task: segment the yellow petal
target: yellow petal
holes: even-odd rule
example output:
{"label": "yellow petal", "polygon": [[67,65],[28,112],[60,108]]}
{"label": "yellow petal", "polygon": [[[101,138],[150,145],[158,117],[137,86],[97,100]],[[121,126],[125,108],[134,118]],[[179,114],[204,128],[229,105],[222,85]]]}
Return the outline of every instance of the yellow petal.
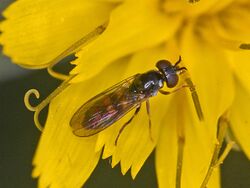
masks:
{"label": "yellow petal", "polygon": [[[163,119],[161,129],[161,134],[157,145],[156,152],[156,167],[158,182],[160,188],[169,187],[176,187],[176,180],[177,158],[178,146],[177,142],[178,138],[177,135],[178,129],[183,129],[185,136],[183,165],[182,170],[181,183],[181,187],[185,188],[194,187],[200,187],[202,182],[205,177],[211,158],[213,149],[214,148],[215,140],[208,140],[208,138],[211,133],[208,127],[204,124],[197,123],[196,119],[193,115],[191,109],[192,107],[190,102],[188,102],[187,97],[188,91],[185,92],[181,91],[176,93],[165,115],[165,122]],[[210,187],[219,187],[219,177],[218,170],[216,170],[209,182],[209,185],[214,185]],[[214,127],[216,126],[210,125]]]}
{"label": "yellow petal", "polygon": [[53,1],[46,0],[42,1],[21,0],[12,4],[4,11],[5,21],[0,24],[0,30],[3,32],[0,37],[0,42],[4,47],[3,51],[6,55],[10,56],[15,63],[31,68],[40,68],[48,66],[49,61],[56,57],[68,47],[98,26],[108,20],[110,11],[113,9],[115,4],[103,2],[76,0],[74,0],[69,3],[65,0]]}
{"label": "yellow petal", "polygon": [[[108,87],[113,85],[117,82],[121,80],[122,73],[125,71],[127,64],[127,59],[126,59],[113,63],[104,69],[99,76],[87,81],[71,85],[52,101],[49,112],[47,123],[40,142],[34,161],[35,168],[33,174],[34,178],[40,176],[39,183],[42,188],[50,184],[60,187],[80,187],[90,175],[99,159],[102,147],[97,149],[96,136],[85,138],[78,137],[73,134],[69,124],[71,118],[78,108],[86,102],[90,98],[101,92]],[[106,130],[111,129],[116,126],[112,126]]]}
{"label": "yellow petal", "polygon": [[[84,87],[80,84],[70,86],[69,88],[54,99],[51,103],[49,110],[48,118],[38,147],[36,153],[33,163],[35,167],[33,173],[33,177],[39,177],[39,187],[46,187],[49,185],[60,187],[79,187],[86,181],[94,169],[99,159],[101,152],[95,152],[96,137],[88,138],[84,139],[77,137],[73,134],[69,124],[70,119],[76,108],[82,100],[82,93],[85,93]],[[72,95],[73,92],[76,95]]]}
{"label": "yellow petal", "polygon": [[219,0],[221,1],[217,1],[214,5],[209,11],[208,13],[210,14],[214,14],[220,12],[222,10],[226,9],[231,3],[235,1],[236,0]]}
{"label": "yellow petal", "polygon": [[233,3],[224,10],[215,16],[213,18],[209,23],[208,29],[212,27],[213,29],[214,34],[219,36],[225,40],[247,42],[250,40],[249,29],[248,25],[250,25],[250,19],[249,2],[247,6],[247,4],[241,4],[235,1],[235,3]]}
{"label": "yellow petal", "polygon": [[[215,142],[217,119],[229,108],[232,103],[234,95],[234,87],[231,69],[230,68],[226,54],[221,50],[215,46],[211,46],[205,42],[199,35],[195,35],[195,28],[191,25],[186,28],[182,37],[182,51],[183,59],[196,87],[201,103],[205,118],[205,124],[202,126],[206,126],[207,132],[203,132],[203,140],[208,146],[208,151],[213,148],[213,145]],[[192,101],[189,102],[192,104]]]}
{"label": "yellow petal", "polygon": [[234,87],[232,75],[228,58],[224,51],[216,46],[212,46],[204,41],[200,36],[195,34],[196,31],[192,24],[186,28],[183,34],[182,39],[182,52],[183,60],[186,66],[190,73],[198,93],[200,97],[201,103],[207,123],[213,123],[209,127],[216,126],[217,118],[222,115],[225,111],[232,103],[234,95]]}
{"label": "yellow petal", "polygon": [[233,70],[238,79],[240,79],[240,81],[246,89],[250,92],[250,76],[249,72],[250,68],[249,59],[250,59],[250,55],[249,51],[245,50],[241,50],[236,52],[229,51],[227,55],[228,55]]}
{"label": "yellow petal", "polygon": [[243,43],[247,43],[250,39],[249,31],[248,26],[250,23],[250,16],[248,6],[247,4],[240,4],[238,1],[230,3],[230,0],[226,0],[224,1],[220,1],[220,5],[222,2],[222,6],[226,6],[228,7],[216,13],[213,11],[217,11],[218,6],[212,9],[213,16],[209,16],[209,22],[204,19],[201,19],[197,22],[199,26],[197,30],[204,38],[207,41],[211,43],[215,46],[217,45],[220,48],[230,49],[235,51],[239,50],[239,48]]}
{"label": "yellow petal", "polygon": [[[187,139],[186,144],[186,155],[184,156],[183,179],[184,183],[186,176],[186,181],[189,186],[187,187],[199,187],[199,183],[203,178],[211,159],[211,155],[216,141],[216,127],[218,118],[228,109],[232,102],[234,95],[234,91],[232,75],[226,54],[221,50],[215,46],[211,46],[204,41],[200,36],[196,34],[195,29],[191,24],[185,30],[182,37],[182,51],[183,59],[187,66],[197,90],[201,103],[205,118],[205,121],[203,125],[198,124],[194,122],[187,126],[186,135]],[[196,177],[196,181],[192,182],[192,177]],[[192,107],[191,109],[193,112],[192,118],[195,115]],[[192,174],[187,170],[192,169]],[[188,104],[192,105],[191,100]],[[185,172],[185,166],[187,167]]]}
{"label": "yellow petal", "polygon": [[[183,166],[182,181],[183,187],[199,187],[203,180],[207,171],[211,158],[214,146],[216,142],[216,126],[218,118],[231,105],[233,98],[233,85],[232,74],[230,71],[229,66],[226,62],[226,58],[222,51],[206,44],[199,35],[195,35],[194,28],[191,24],[184,31],[182,38],[182,55],[184,63],[189,71],[197,90],[201,103],[205,118],[205,122],[201,124],[198,121],[196,115],[190,96],[186,99],[178,93],[177,96],[172,103],[171,108],[166,115],[166,119],[171,127],[180,126],[185,127],[184,131],[186,139],[184,150]],[[157,170],[159,175],[159,184],[164,185],[161,187],[175,187],[175,179],[177,150],[176,146],[171,146],[171,150],[168,152],[168,146],[165,146],[165,151],[158,151],[159,158],[163,160],[163,158],[160,153],[167,155],[171,152],[169,159],[163,163],[159,162],[157,166]],[[165,135],[163,136],[165,143],[172,143],[176,144],[177,140],[177,136],[170,136]],[[168,176],[164,174],[167,170],[169,171]],[[168,136],[171,140],[165,141]],[[166,168],[167,169],[158,170],[158,168]],[[170,176],[169,172],[175,173]],[[172,134],[176,134],[175,129]],[[174,163],[174,165],[169,163]]]}
{"label": "yellow petal", "polygon": [[104,33],[95,41],[82,49],[77,55],[79,58],[74,63],[78,65],[71,73],[73,74],[80,73],[73,81],[77,81],[86,79],[98,73],[105,66],[111,62],[119,58],[140,50],[154,46],[163,42],[173,35],[181,22],[180,15],[169,17],[162,12],[159,11],[158,6],[158,1],[154,0],[143,0],[138,1],[127,1],[112,12],[109,25]]}
{"label": "yellow petal", "polygon": [[162,7],[166,13],[176,13],[185,15],[185,17],[187,16],[194,17],[198,16],[202,14],[213,13],[217,12],[221,10],[230,4],[230,3],[235,0],[220,0],[204,1],[200,1],[196,3],[190,3],[190,1],[186,1],[179,0],[175,1],[163,1]]}
{"label": "yellow petal", "polygon": [[236,84],[236,94],[235,99],[231,108],[231,119],[230,117],[231,124],[231,128],[236,139],[236,140],[249,159],[250,159],[250,142],[249,138],[250,132],[250,113],[249,109],[250,103],[250,93],[237,79]]}
{"label": "yellow petal", "polygon": [[[166,121],[162,120],[161,133],[156,149],[156,170],[159,188],[170,187],[176,187],[175,179],[176,177],[177,152],[177,135],[176,124],[172,124],[176,119],[175,113],[167,111],[166,113],[165,120]],[[167,119],[167,118],[171,118],[172,119]],[[172,103],[173,105],[173,100]]]}
{"label": "yellow petal", "polygon": [[195,17],[208,12],[208,11],[213,10],[214,6],[215,8],[218,2],[219,4],[220,0],[211,0],[209,1],[200,1],[198,2],[193,4],[186,2],[188,5],[186,8],[186,13],[188,16]]}

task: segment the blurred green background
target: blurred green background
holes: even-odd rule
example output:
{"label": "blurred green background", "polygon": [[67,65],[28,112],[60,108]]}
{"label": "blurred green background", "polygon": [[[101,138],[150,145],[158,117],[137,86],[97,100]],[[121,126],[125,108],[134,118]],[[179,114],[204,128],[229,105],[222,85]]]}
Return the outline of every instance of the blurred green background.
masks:
{"label": "blurred green background", "polygon": [[[33,71],[25,70],[11,63],[10,59],[2,54],[2,47],[0,47],[0,124],[1,128],[0,135],[0,145],[1,149],[0,156],[0,188],[34,188],[37,184],[36,180],[31,178],[32,164],[32,158],[39,139],[40,133],[33,124],[33,113],[28,111],[23,104],[23,97],[26,91],[31,88],[38,88],[42,97],[46,96],[58,86],[59,82],[49,76],[45,70]],[[136,180],[132,180],[129,173],[123,177],[118,166],[112,170],[108,160],[101,160],[91,177],[87,182],[84,187],[89,188],[98,188],[103,187],[118,188],[156,188],[157,184],[154,166],[154,154],[152,154],[146,162],[142,169],[137,176]],[[250,163],[243,153],[239,152],[231,152],[222,166],[222,188],[250,188]],[[0,0],[0,13],[13,1],[11,0]]]}

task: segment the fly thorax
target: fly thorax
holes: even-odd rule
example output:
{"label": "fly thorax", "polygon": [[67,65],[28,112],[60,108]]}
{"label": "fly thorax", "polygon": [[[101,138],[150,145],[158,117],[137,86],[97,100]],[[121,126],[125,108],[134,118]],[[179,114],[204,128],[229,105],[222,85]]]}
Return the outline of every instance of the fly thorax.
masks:
{"label": "fly thorax", "polygon": [[157,93],[159,89],[163,87],[163,80],[160,73],[156,71],[150,71],[143,74],[138,75],[135,80],[134,80],[132,85],[131,88],[134,92],[138,94],[142,94],[146,96],[147,97],[155,96]]}

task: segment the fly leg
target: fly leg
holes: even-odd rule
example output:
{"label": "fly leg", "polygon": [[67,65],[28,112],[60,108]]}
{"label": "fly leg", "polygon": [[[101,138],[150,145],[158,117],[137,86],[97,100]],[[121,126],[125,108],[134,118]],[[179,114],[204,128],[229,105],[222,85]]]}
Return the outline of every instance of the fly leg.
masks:
{"label": "fly leg", "polygon": [[140,106],[136,108],[135,112],[131,118],[123,125],[119,131],[118,136],[117,136],[115,141],[115,145],[117,145],[118,140],[122,132],[125,128],[134,118],[138,113],[140,110],[141,104]]}
{"label": "fly leg", "polygon": [[152,131],[151,126],[152,128],[151,118],[150,109],[150,105],[149,100],[146,100],[146,107],[147,113],[149,120],[149,125],[148,123],[149,129],[149,133],[151,141],[153,142]]}
{"label": "fly leg", "polygon": [[164,95],[168,95],[172,93],[174,93],[184,88],[189,87],[188,85],[183,85],[178,88],[170,92],[169,91],[165,91],[160,89],[159,92]]}

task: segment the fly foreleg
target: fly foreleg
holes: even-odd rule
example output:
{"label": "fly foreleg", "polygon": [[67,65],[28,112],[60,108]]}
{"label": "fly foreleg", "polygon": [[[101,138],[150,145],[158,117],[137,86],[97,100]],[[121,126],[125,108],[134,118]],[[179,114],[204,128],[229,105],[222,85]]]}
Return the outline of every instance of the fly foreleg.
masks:
{"label": "fly foreleg", "polygon": [[168,95],[172,93],[174,93],[184,88],[189,87],[188,85],[184,85],[180,86],[181,87],[174,89],[176,90],[170,91],[159,90],[160,93],[164,95]]}

